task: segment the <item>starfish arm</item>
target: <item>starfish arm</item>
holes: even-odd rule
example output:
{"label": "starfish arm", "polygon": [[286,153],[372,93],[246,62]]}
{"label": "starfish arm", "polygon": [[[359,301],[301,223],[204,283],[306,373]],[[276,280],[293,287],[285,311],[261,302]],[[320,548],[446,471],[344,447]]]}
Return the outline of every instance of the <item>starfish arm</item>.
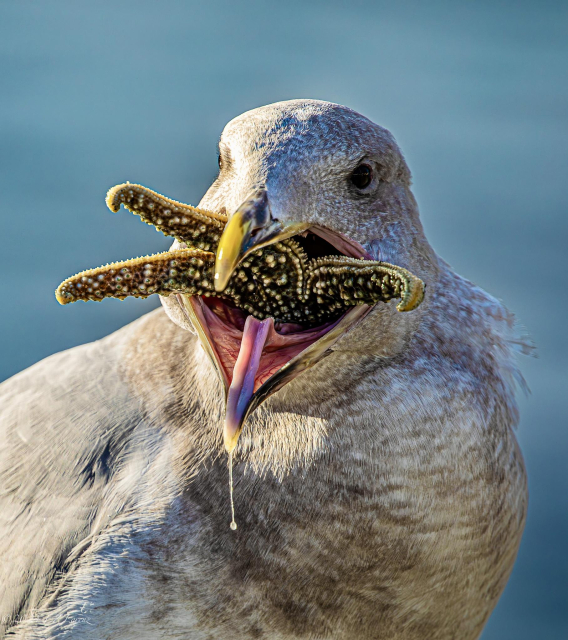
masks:
{"label": "starfish arm", "polygon": [[89,269],[67,279],[59,285],[55,293],[58,302],[65,304],[79,300],[91,300],[98,301],[109,297],[121,299],[131,296],[144,298],[153,294],[168,295],[173,292],[178,292],[201,295],[214,288],[212,278],[215,257],[212,253],[187,249],[166,252],[113,263],[93,269]]}
{"label": "starfish arm", "polygon": [[414,310],[422,301],[424,294],[424,284],[420,279],[404,268],[384,262],[366,261],[353,258],[327,257],[312,262],[306,284],[306,295],[309,300],[314,300],[320,305],[327,305],[332,301],[341,301],[345,307],[361,304],[374,304],[379,301],[386,302],[392,299],[401,299],[396,308],[401,312]]}
{"label": "starfish arm", "polygon": [[116,214],[122,204],[130,211],[138,216],[146,223],[152,225],[167,236],[172,236],[190,247],[205,251],[214,251],[227,221],[227,216],[195,208],[168,198],[140,185],[127,183],[115,186],[108,191],[106,199],[107,206]]}
{"label": "starfish arm", "polygon": [[208,252],[189,249],[176,250],[114,263],[81,272],[65,280],[56,291],[56,298],[62,304],[83,300],[100,300],[110,297],[121,299],[131,296],[144,298],[153,294],[168,295],[173,292],[220,297],[260,319],[272,316],[283,322],[307,320],[300,297],[304,265],[304,257],[293,243],[285,241],[260,250],[250,255],[235,272],[223,294],[215,294],[213,285],[215,254]]}

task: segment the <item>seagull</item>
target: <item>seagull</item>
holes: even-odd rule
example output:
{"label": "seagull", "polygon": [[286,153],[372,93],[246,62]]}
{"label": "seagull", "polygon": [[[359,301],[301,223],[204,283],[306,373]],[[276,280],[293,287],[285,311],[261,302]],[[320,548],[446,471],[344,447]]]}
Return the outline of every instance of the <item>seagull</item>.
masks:
{"label": "seagull", "polygon": [[161,294],[162,307],[103,339],[51,356],[0,385],[0,632],[11,638],[112,639],[180,638],[386,640],[478,638],[510,575],[521,539],[527,508],[526,471],[513,430],[518,421],[515,387],[525,385],[515,355],[532,350],[511,313],[493,297],[460,276],[436,254],[424,235],[406,163],[391,133],[345,106],[314,100],[290,100],[248,111],[227,124],[219,142],[219,174],[196,209],[137,185],[123,184],[111,190],[107,201],[114,211],[122,205],[176,240],[171,251],[81,272],[58,287],[58,301]]}

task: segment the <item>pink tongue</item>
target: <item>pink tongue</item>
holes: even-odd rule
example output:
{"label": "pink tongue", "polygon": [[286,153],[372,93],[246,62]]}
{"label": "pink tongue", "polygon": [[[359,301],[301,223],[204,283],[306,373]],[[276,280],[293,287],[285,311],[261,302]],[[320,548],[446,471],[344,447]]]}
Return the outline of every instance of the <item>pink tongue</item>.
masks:
{"label": "pink tongue", "polygon": [[244,417],[248,406],[254,392],[255,377],[258,370],[263,349],[267,339],[273,326],[273,317],[260,321],[250,315],[246,318],[239,353],[234,367],[232,381],[229,390],[226,408],[224,427],[224,440],[226,449],[231,452],[236,445]]}

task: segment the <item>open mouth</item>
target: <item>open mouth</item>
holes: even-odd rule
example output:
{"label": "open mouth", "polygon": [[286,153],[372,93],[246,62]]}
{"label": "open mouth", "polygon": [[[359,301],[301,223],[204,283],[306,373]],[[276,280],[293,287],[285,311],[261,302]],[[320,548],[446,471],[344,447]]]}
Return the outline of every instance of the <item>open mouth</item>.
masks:
{"label": "open mouth", "polygon": [[175,295],[184,313],[196,330],[224,385],[226,405],[224,428],[224,445],[230,453],[235,447],[247,416],[266,399],[304,371],[331,353],[331,347],[378,303],[399,298],[398,311],[412,311],[423,299],[424,285],[420,279],[401,267],[372,260],[360,244],[330,229],[297,222],[282,222],[272,217],[267,192],[263,189],[253,192],[231,217],[198,209],[172,200],[141,186],[127,183],[112,188],[107,194],[107,205],[115,212],[123,205],[147,223],[178,240],[181,248],[84,271],[64,281],[55,292],[62,305],[79,300],[101,300],[107,297],[119,298]]}
{"label": "open mouth", "polygon": [[[178,303],[198,330],[202,343],[220,375],[226,391],[225,444],[228,450],[233,450],[246,418],[262,401],[327,355],[332,345],[349,329],[362,319],[372,308],[368,305],[361,305],[339,311],[327,322],[315,327],[306,327],[299,323],[274,321],[272,317],[260,320],[238,308],[229,301],[213,296],[189,296],[177,294]],[[313,228],[293,237],[303,249],[309,260],[330,256],[369,257],[359,244],[329,230]],[[327,238],[335,240],[334,245]]]}

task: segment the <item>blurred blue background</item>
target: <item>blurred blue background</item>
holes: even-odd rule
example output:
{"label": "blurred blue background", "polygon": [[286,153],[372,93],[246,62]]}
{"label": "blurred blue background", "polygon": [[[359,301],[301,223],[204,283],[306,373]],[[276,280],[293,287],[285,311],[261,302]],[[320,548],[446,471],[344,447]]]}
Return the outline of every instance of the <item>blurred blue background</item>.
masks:
{"label": "blurred blue background", "polygon": [[157,306],[157,300],[79,304],[62,308],[52,294],[59,281],[81,269],[167,248],[170,242],[127,213],[110,214],[103,199],[110,186],[130,179],[185,202],[196,204],[216,174],[216,143],[226,121],[246,110],[285,98],[312,97],[346,104],[392,130],[414,173],[414,187],[427,233],[436,250],[460,272],[506,302],[524,324],[538,346],[539,360],[523,358],[522,366],[533,395],[521,399],[522,420],[518,433],[529,471],[531,502],[527,528],[513,576],[483,635],[483,640],[568,639],[568,495],[566,405],[568,386],[567,294],[568,226],[566,187],[568,180],[568,2],[318,2],[150,1],[4,0],[0,4],[0,213],[2,228],[0,260],[0,381],[50,354],[101,337]]}

